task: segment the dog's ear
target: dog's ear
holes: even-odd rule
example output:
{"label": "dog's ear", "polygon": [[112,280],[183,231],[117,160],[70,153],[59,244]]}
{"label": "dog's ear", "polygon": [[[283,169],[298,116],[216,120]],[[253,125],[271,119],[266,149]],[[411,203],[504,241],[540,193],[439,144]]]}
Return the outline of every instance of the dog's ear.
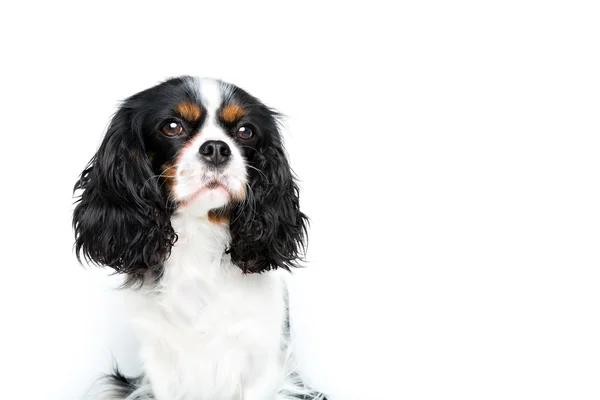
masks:
{"label": "dog's ear", "polygon": [[263,146],[253,156],[251,162],[253,167],[248,170],[248,188],[245,201],[234,206],[230,221],[230,225],[232,241],[230,251],[232,261],[245,272],[254,273],[279,268],[289,269],[298,266],[298,261],[302,259],[305,247],[308,219],[300,210],[299,201],[299,189],[280,140],[280,135],[273,121],[271,136],[276,139],[267,146]]}
{"label": "dog's ear", "polygon": [[176,239],[175,233],[170,223],[170,217],[165,200],[144,149],[141,127],[135,127],[132,120],[133,109],[121,107],[112,120],[98,151],[80,176],[75,185],[75,191],[82,191],[74,209],[73,226],[75,233],[75,248],[78,260],[84,259],[98,265],[111,267],[118,273],[128,274],[126,284],[141,283],[149,274],[155,277],[160,276],[163,262],[167,258]]}

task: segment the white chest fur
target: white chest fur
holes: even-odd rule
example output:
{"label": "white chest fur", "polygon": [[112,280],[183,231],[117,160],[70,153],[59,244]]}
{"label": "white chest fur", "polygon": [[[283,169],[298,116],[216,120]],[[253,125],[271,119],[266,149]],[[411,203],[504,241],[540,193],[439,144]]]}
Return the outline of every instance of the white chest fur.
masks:
{"label": "white chest fur", "polygon": [[156,400],[221,400],[225,399],[254,400],[274,399],[283,382],[285,373],[284,359],[285,289],[280,271],[244,275],[239,268],[231,263],[224,250],[229,242],[229,233],[226,225],[216,225],[207,219],[188,216],[174,216],[172,223],[179,237],[164,268],[164,275],[156,287],[132,291],[129,301],[131,319],[141,341],[141,357],[146,375]]}

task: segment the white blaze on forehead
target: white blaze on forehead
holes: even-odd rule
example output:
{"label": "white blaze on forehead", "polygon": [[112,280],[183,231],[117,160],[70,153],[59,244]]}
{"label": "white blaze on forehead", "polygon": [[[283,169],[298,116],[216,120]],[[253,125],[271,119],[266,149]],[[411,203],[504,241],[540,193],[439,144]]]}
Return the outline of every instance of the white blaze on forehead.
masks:
{"label": "white blaze on forehead", "polygon": [[214,79],[206,78],[193,78],[187,83],[196,93],[199,99],[206,111],[206,118],[201,128],[201,135],[204,140],[222,140],[227,141],[227,135],[225,135],[222,129],[218,124],[217,115],[223,101],[222,88],[222,82]]}
{"label": "white blaze on forehead", "polygon": [[201,101],[211,117],[214,118],[222,102],[221,83],[218,81],[211,79],[201,78],[203,79],[198,79],[199,92]]}
{"label": "white blaze on forehead", "polygon": [[222,103],[221,84],[219,81],[205,78],[198,78],[198,87],[200,99],[207,112],[207,117],[201,129],[202,141],[207,140],[222,140],[231,145],[233,145],[223,130],[218,124],[217,119],[217,113]]}

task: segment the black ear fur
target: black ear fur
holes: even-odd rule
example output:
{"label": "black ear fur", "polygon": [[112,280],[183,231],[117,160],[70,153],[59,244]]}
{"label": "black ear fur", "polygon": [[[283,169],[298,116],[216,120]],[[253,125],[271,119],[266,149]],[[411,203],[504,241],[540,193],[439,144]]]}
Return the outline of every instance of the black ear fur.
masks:
{"label": "black ear fur", "polygon": [[73,223],[75,234],[75,248],[78,260],[83,256],[85,260],[101,265],[111,267],[118,273],[127,274],[126,285],[142,282],[149,275],[156,278],[161,275],[163,262],[169,256],[172,246],[176,240],[176,235],[170,223],[170,215],[167,203],[145,153],[140,127],[133,126],[132,110],[122,107],[113,118],[97,154],[93,157],[75,185],[75,191],[83,190],[74,208]]}
{"label": "black ear fur", "polygon": [[255,168],[249,168],[249,187],[245,201],[235,206],[231,218],[230,227],[232,239],[230,251],[232,260],[245,272],[250,273],[261,272],[277,268],[289,269],[298,266],[298,260],[301,260],[305,247],[308,219],[299,209],[299,190],[282,146],[276,142],[258,152],[251,162]]}

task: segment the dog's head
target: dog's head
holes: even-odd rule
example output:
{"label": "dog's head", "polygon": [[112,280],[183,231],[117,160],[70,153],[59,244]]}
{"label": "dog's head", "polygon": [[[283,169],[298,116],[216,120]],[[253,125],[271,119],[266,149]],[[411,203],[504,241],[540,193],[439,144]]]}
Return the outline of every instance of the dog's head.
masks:
{"label": "dog's head", "polygon": [[198,217],[208,217],[215,225],[228,223],[231,236],[230,254],[233,262],[246,272],[260,272],[276,268],[289,268],[295,265],[303,250],[307,218],[299,209],[298,188],[286,157],[279,129],[277,113],[240,88],[217,80],[183,77],[172,79],[136,94],[125,100],[114,116],[98,150],[76,183],[75,190],[82,190],[74,212],[73,222],[76,238],[76,253],[89,261],[114,268],[118,273],[125,273],[132,283],[151,273],[158,277],[177,237],[171,225],[171,215],[186,212]]}

